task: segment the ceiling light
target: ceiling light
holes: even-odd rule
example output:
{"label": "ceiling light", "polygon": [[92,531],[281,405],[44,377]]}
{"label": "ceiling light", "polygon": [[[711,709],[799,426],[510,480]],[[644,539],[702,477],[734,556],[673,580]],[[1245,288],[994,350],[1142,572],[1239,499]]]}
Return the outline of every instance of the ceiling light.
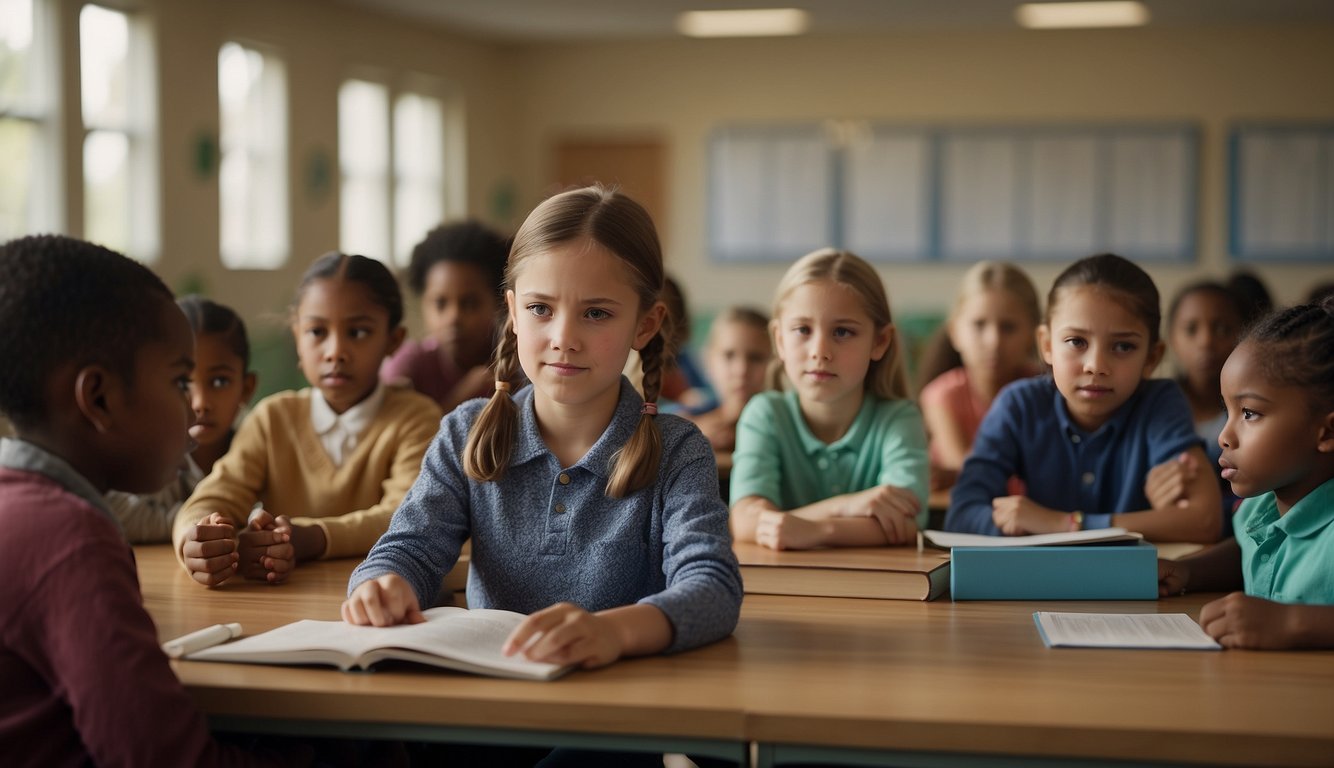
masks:
{"label": "ceiling light", "polygon": [[1109,1],[1105,2],[1072,2],[1026,3],[1016,8],[1016,18],[1019,24],[1025,27],[1039,29],[1103,27],[1137,26],[1147,24],[1150,12],[1142,2]]}
{"label": "ceiling light", "polygon": [[705,11],[689,11],[681,13],[677,20],[677,29],[684,35],[695,37],[735,37],[797,35],[805,31],[809,24],[809,17],[806,11],[793,8]]}

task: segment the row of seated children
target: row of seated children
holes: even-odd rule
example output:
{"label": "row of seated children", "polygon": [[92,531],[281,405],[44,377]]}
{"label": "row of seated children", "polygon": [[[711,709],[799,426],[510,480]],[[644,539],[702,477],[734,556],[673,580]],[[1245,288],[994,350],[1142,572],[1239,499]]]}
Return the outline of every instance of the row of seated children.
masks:
{"label": "row of seated children", "polygon": [[[685,419],[656,414],[666,349],[661,254],[651,222],[641,207],[619,193],[583,188],[541,203],[515,237],[506,278],[506,316],[496,351],[494,395],[453,409],[418,454],[406,494],[391,518],[385,492],[344,529],[312,515],[324,508],[277,505],[245,518],[249,500],[285,492],[272,471],[220,513],[218,490],[192,499],[178,514],[178,551],[201,583],[216,583],[241,570],[246,577],[283,581],[303,559],[341,553],[371,515],[389,526],[353,574],[342,615],[357,624],[420,621],[465,539],[473,542],[468,597],[474,607],[499,607],[529,613],[506,649],[538,660],[607,665],[622,656],[683,650],[729,635],[736,623],[742,590],[729,536],[729,514],[716,493],[713,451]],[[202,765],[213,749],[157,647],[151,622],[138,603],[130,554],[100,494],[159,490],[177,471],[191,421],[187,399],[193,354],[188,324],[163,286],[132,261],[66,238],[25,238],[0,248],[0,358],[32,361],[0,373],[0,405],[20,431],[0,449],[5,679],[25,681],[5,703],[0,732],[5,754],[31,754],[35,732],[72,734],[54,749],[109,757],[118,751],[172,747]],[[738,422],[733,494],[736,538],[805,536],[813,531],[833,543],[906,542],[921,524],[927,483],[926,431],[907,395],[886,297],[877,273],[851,253],[823,250],[799,260],[781,283],[771,328],[791,392],[767,393],[751,400]],[[1334,478],[1334,300],[1270,319],[1228,359],[1222,388],[1230,419],[1220,438],[1230,481],[1245,502],[1234,521],[1240,543],[1164,569],[1163,589],[1227,589],[1243,583],[1250,597],[1230,597],[1205,607],[1205,628],[1228,644],[1260,647],[1334,643],[1329,499]],[[999,395],[980,432],[1030,429],[1012,410],[1025,406],[1038,424],[1070,424],[1061,443],[1111,445],[1110,455],[1142,427],[1129,415],[1144,401],[1186,416],[1142,426],[1143,444],[1109,459],[1149,471],[1149,444],[1162,437],[1164,455],[1200,449],[1178,436],[1190,410],[1147,379],[1161,348],[1152,282],[1130,263],[1109,255],[1079,261],[1056,280],[1040,336],[1052,377],[1023,381]],[[332,255],[311,268],[297,292],[293,328],[312,389],[293,406],[260,404],[201,486],[224,483],[229,463],[249,472],[253,462],[284,460],[265,448],[233,461],[248,429],[276,445],[301,439],[331,477],[379,441],[367,437],[393,395],[377,382],[381,360],[402,341],[401,312],[371,260]],[[150,721],[155,735],[135,739],[106,691],[138,690],[174,715]],[[1011,506],[1002,497],[1005,482],[1028,466],[1020,449],[985,517],[996,527],[1041,528],[1032,501]],[[1175,520],[1205,527],[1192,508],[1149,510],[1160,530]],[[132,677],[106,686],[109,634]],[[640,353],[643,395],[620,374],[632,348]],[[293,425],[315,421],[322,401],[329,429],[308,439]],[[1188,504],[1215,491],[1212,481],[1193,483]],[[1285,366],[1260,359],[1259,347],[1282,349]],[[94,620],[107,629],[94,640],[74,625]],[[342,423],[371,398],[383,398],[376,411]],[[809,485],[828,482],[829,498],[812,500]],[[1043,509],[1069,526],[1078,513]],[[977,450],[964,465],[959,484],[968,483]]]}

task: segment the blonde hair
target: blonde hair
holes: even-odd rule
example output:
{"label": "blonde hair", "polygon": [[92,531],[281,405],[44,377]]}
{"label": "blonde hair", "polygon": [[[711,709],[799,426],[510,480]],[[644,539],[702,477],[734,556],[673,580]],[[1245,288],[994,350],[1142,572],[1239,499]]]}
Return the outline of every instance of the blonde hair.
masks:
{"label": "blonde hair", "polygon": [[[869,263],[849,251],[826,248],[807,254],[792,265],[779,283],[772,313],[775,323],[781,316],[783,303],[794,290],[803,285],[820,281],[831,281],[851,289],[859,296],[862,308],[871,320],[876,332],[893,324],[888,298],[879,275]],[[879,360],[871,360],[864,382],[864,388],[882,399],[907,399],[909,395],[906,376],[900,351],[902,346],[895,330],[891,335],[890,346]],[[776,357],[769,371],[770,387],[783,390],[785,377],[782,360]]]}
{"label": "blonde hair", "polygon": [[1025,272],[1013,263],[985,260],[976,263],[963,275],[949,319],[950,324],[956,319],[964,304],[971,298],[979,294],[996,290],[1003,291],[1019,300],[1035,327],[1044,321],[1036,288]]}
{"label": "blonde hair", "polygon": [[[659,300],[664,282],[662,251],[652,220],[642,206],[620,192],[595,185],[559,193],[538,205],[529,215],[514,238],[505,270],[505,290],[512,290],[526,260],[569,242],[587,240],[623,260],[643,313]],[[470,430],[463,464],[467,476],[482,482],[500,480],[510,462],[518,430],[518,411],[507,391],[498,387]],[[661,436],[653,417],[645,413],[626,444],[615,454],[606,492],[611,498],[620,498],[650,485],[655,480],[662,451]],[[647,403],[657,401],[670,329],[667,321],[640,351],[643,394]],[[520,374],[514,325],[507,315],[491,365],[497,381],[515,387]]]}

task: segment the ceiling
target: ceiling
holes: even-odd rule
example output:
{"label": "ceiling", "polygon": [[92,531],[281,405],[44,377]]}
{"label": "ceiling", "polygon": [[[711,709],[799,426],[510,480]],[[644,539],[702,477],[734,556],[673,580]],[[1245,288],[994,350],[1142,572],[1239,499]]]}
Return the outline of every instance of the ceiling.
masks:
{"label": "ceiling", "polygon": [[[821,35],[959,28],[1015,28],[1014,10],[1021,0],[744,0],[451,0],[336,0],[343,4],[434,24],[468,36],[488,40],[516,42],[668,38],[676,36],[675,19],[680,11],[766,7],[800,7],[809,11],[813,20],[809,34]],[[1152,25],[1189,26],[1268,23],[1334,23],[1334,0],[1143,0],[1149,6]]]}

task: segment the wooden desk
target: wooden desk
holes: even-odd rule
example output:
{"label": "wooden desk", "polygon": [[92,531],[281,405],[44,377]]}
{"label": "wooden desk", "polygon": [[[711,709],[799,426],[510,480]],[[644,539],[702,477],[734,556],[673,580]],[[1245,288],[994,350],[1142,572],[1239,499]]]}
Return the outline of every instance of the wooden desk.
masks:
{"label": "wooden desk", "polygon": [[[762,766],[801,760],[870,765],[1026,764],[1045,756],[1065,764],[1081,759],[1103,765],[1134,761],[1210,764],[1327,765],[1334,761],[1334,653],[1049,650],[1042,646],[1030,617],[1034,609],[1197,613],[1210,596],[1194,595],[1157,602],[1091,603],[914,602],[747,595],[735,637],[683,655],[623,661],[605,670],[576,673],[550,684],[473,677],[403,666],[365,675],[326,669],[174,662],[177,673],[218,726],[259,731],[598,746],[738,756],[753,742]],[[301,617],[335,619],[352,561],[320,563],[298,569],[291,584],[276,588],[244,582],[209,591],[190,582],[165,546],[137,549],[145,598],[163,639],[221,621],[240,621],[251,634]]]}

